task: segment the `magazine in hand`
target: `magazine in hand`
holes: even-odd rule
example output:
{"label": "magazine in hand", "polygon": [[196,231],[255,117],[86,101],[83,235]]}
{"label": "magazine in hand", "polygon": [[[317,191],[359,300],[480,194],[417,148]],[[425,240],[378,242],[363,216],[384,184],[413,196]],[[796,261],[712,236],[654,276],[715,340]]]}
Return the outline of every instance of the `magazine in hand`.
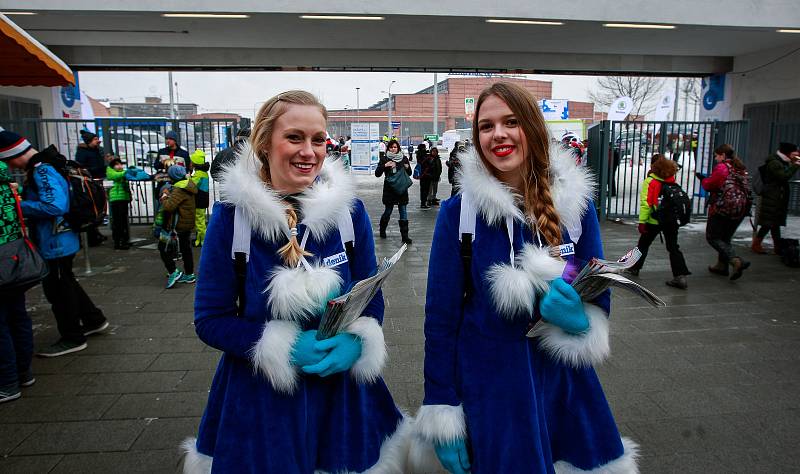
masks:
{"label": "magazine in hand", "polygon": [[362,315],[363,311],[381,287],[383,283],[388,276],[407,248],[407,244],[403,244],[399,250],[390,258],[384,258],[382,262],[378,267],[375,275],[359,281],[346,293],[336,298],[329,300],[321,320],[316,337],[319,340],[327,339],[337,334]]}
{"label": "magazine in hand", "polygon": [[[612,285],[624,289],[638,295],[649,304],[655,307],[665,307],[666,303],[648,289],[641,285],[625,277],[621,273],[630,268],[640,259],[642,254],[638,248],[634,247],[617,261],[611,261],[597,258],[593,258],[576,276],[571,285],[579,295],[582,301],[592,301]],[[527,333],[527,337],[534,337],[537,328],[543,320],[539,319]]]}

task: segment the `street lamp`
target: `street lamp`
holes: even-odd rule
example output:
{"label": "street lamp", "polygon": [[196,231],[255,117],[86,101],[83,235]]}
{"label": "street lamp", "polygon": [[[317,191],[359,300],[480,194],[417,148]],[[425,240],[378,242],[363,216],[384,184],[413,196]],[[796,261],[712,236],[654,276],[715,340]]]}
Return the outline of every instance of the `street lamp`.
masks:
{"label": "street lamp", "polygon": [[392,80],[389,86],[388,91],[380,91],[388,94],[388,123],[387,121],[388,126],[388,133],[387,133],[390,137],[393,135],[392,118],[392,100],[391,89],[393,84],[398,81]]}
{"label": "street lamp", "polygon": [[357,122],[360,123],[360,104],[359,97],[360,87],[355,87],[356,93],[357,103],[356,110],[356,114]]}

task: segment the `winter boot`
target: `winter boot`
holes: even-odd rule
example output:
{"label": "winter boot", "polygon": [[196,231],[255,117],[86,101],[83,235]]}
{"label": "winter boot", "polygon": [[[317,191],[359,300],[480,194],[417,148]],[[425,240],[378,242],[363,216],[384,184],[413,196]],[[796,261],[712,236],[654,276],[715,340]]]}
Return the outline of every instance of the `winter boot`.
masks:
{"label": "winter boot", "polygon": [[739,257],[735,257],[731,259],[730,265],[733,269],[733,272],[730,277],[730,280],[735,280],[739,279],[742,275],[744,270],[750,267],[750,262],[745,261]]}
{"label": "winter boot", "polygon": [[728,265],[722,261],[723,260],[718,259],[716,264],[708,267],[709,272],[719,275],[725,276],[729,275]]}
{"label": "winter boot", "polygon": [[678,275],[671,280],[666,282],[666,285],[676,288],[684,290],[688,288],[687,280],[685,275]]}
{"label": "winter boot", "polygon": [[382,216],[381,216],[380,220],[379,225],[380,238],[387,238],[386,230],[389,222],[390,218]]}
{"label": "winter boot", "polygon": [[402,240],[402,242],[411,245],[413,241],[408,237],[409,229],[409,220],[399,220],[399,224]]}
{"label": "winter boot", "polygon": [[754,253],[761,254],[766,254],[767,252],[763,249],[762,244],[763,238],[760,238],[756,236],[754,236],[752,240],[751,249]]}

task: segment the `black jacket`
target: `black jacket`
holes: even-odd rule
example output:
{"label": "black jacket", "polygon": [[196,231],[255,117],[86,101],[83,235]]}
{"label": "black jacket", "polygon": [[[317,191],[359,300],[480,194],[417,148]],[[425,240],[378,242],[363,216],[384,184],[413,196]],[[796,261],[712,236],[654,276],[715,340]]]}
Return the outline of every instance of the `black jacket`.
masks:
{"label": "black jacket", "polygon": [[242,139],[238,139],[230,146],[218,152],[213,159],[211,164],[210,171],[211,177],[215,180],[219,180],[223,167],[233,163],[235,160],[236,153],[240,144],[247,140],[243,138]]}
{"label": "black jacket", "polygon": [[[402,205],[407,205],[409,201],[408,191],[407,190],[401,195],[396,194],[384,179],[382,202],[385,206]],[[375,172],[375,177],[381,177],[385,171],[390,171],[385,168],[385,164],[390,160],[385,156],[381,157]],[[404,169],[406,173],[410,176],[412,175],[412,171],[411,166],[407,157],[404,157],[401,162],[402,167],[396,167],[392,170],[395,172],[399,172]]]}
{"label": "black jacket", "polygon": [[88,169],[94,179],[104,179],[106,175],[106,163],[103,155],[103,151],[101,147],[92,148],[82,142],[76,150],[75,159],[78,163]]}
{"label": "black jacket", "polygon": [[761,176],[764,184],[764,189],[760,197],[760,204],[757,217],[757,224],[768,226],[777,225],[781,226],[786,225],[790,192],[789,182],[800,166],[784,162],[778,155],[774,154],[766,159],[766,174]]}

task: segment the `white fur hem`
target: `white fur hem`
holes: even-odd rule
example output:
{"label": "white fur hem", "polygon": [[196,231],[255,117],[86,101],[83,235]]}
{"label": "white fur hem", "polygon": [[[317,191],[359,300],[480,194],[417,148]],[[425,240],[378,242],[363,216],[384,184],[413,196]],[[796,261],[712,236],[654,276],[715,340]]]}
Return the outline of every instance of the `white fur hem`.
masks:
{"label": "white fur hem", "polygon": [[416,417],[415,428],[418,435],[429,442],[447,443],[466,437],[466,429],[465,418],[462,406],[440,405],[422,405],[419,410]]}
{"label": "white fur hem", "polygon": [[[404,417],[399,423],[395,432],[382,443],[378,461],[374,465],[363,472],[363,474],[402,474],[408,471],[407,467],[408,459],[409,444],[413,434],[413,420]],[[196,451],[196,438],[189,438],[182,443],[181,449],[185,453],[183,474],[210,474],[213,458]],[[357,474],[352,471],[340,471],[336,474]],[[315,474],[328,474],[327,471],[315,470]]]}
{"label": "white fur hem", "polygon": [[590,470],[582,470],[564,461],[559,461],[554,464],[556,474],[639,474],[638,466],[639,450],[639,446],[633,441],[628,438],[622,437],[624,452],[622,456],[603,465]]}
{"label": "white fur hem", "polygon": [[343,281],[340,275],[332,268],[312,266],[307,270],[303,265],[295,268],[281,267],[274,271],[271,276],[271,281],[264,292],[268,294],[267,305],[274,319],[293,321],[307,320],[322,313],[329,299],[338,295]]}
{"label": "white fur hem", "polygon": [[363,316],[358,318],[347,327],[345,331],[356,336],[360,339],[362,346],[361,355],[350,370],[351,374],[358,383],[371,383],[379,378],[385,365],[387,357],[387,352],[382,328],[376,319],[368,316]]}
{"label": "white fur hem", "polygon": [[609,338],[609,324],[607,315],[602,309],[595,305],[588,303],[583,303],[584,310],[589,320],[590,327],[587,333],[574,335],[566,332],[554,325],[543,322],[536,329],[533,337],[538,337],[541,345],[553,358],[568,365],[579,368],[597,364],[605,360],[610,353]]}
{"label": "white fur hem", "polygon": [[255,370],[265,375],[275,390],[285,393],[291,393],[296,389],[298,375],[295,367],[291,362],[291,351],[300,331],[296,323],[278,320],[273,320],[266,323],[261,337],[251,351],[251,359]]}
{"label": "white fur hem", "polygon": [[196,445],[196,438],[188,438],[181,444],[180,451],[184,454],[183,469],[183,474],[209,474],[211,471],[213,458],[198,452]]}

